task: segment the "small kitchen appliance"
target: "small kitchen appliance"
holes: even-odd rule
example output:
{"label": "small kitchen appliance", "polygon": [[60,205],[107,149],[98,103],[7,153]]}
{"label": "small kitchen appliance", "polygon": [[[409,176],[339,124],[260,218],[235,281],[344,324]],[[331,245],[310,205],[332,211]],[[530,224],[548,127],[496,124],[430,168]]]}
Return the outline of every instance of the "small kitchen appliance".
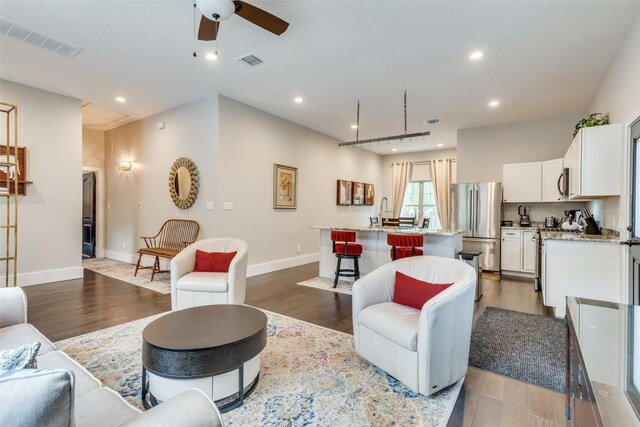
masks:
{"label": "small kitchen appliance", "polygon": [[564,230],[577,230],[579,227],[577,220],[577,216],[580,211],[578,210],[564,210],[564,216],[561,221],[561,228]]}
{"label": "small kitchen appliance", "polygon": [[531,221],[528,213],[527,212],[527,207],[523,205],[519,205],[518,209],[518,213],[520,217],[518,224],[522,227],[530,227],[531,225]]}
{"label": "small kitchen appliance", "polygon": [[554,216],[550,216],[545,218],[545,228],[549,229],[550,228],[555,228],[558,226],[558,222],[556,218]]}

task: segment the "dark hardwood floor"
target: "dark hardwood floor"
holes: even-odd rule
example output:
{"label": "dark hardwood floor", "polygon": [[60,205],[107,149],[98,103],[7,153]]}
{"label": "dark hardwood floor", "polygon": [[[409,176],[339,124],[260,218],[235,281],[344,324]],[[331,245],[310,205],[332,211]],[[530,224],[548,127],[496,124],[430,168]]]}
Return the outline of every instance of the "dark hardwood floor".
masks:
{"label": "dark hardwood floor", "polygon": [[[29,302],[28,311],[29,321],[54,342],[60,340],[131,321],[170,310],[170,294],[162,294],[86,270],[83,279],[25,287]],[[564,426],[563,395],[495,374],[470,367],[448,426],[525,426],[529,425]],[[318,276],[318,262],[249,278],[247,283],[246,304],[343,332],[352,333],[351,296],[298,285],[295,283]],[[500,280],[483,280],[483,297],[474,309],[476,319],[487,305],[535,314],[548,314],[543,306],[540,293],[536,293],[531,282],[504,277]]]}

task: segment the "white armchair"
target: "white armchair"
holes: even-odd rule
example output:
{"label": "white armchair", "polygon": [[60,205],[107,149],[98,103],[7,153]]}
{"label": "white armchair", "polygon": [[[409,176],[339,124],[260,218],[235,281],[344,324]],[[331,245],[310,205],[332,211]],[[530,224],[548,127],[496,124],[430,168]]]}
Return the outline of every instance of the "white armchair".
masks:
{"label": "white armchair", "polygon": [[[477,278],[473,268],[459,260],[429,256],[421,256],[402,259],[382,266],[354,283],[353,288],[353,321],[355,349],[364,358],[400,381],[413,391],[428,396],[456,382],[465,376],[467,369],[472,328],[475,289]],[[450,287],[425,303],[421,310],[393,303],[395,276],[396,271],[430,283],[454,283]]]}
{"label": "white armchair", "polygon": [[[172,299],[172,309],[177,310],[196,306],[212,304],[244,304],[246,283],[248,246],[243,240],[232,238],[213,238],[198,241],[188,246],[172,259],[170,266]],[[211,252],[237,252],[230,265],[228,273],[210,272],[194,272],[195,264],[196,250]]]}

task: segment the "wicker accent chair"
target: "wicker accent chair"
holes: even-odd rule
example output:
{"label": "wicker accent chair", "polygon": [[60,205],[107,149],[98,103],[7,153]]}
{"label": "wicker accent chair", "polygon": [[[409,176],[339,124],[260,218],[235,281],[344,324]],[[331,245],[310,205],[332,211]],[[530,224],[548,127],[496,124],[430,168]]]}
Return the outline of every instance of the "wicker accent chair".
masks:
{"label": "wicker accent chair", "polygon": [[[160,270],[160,258],[171,260],[182,250],[197,240],[199,233],[199,223],[193,220],[171,219],[165,222],[155,236],[141,236],[145,243],[146,247],[138,250],[139,257],[137,263],[134,276],[136,276],[140,268],[152,268],[151,281],[153,281],[156,273],[168,272],[168,270]],[[140,267],[141,258],[144,254],[155,258],[153,266],[149,267]]]}

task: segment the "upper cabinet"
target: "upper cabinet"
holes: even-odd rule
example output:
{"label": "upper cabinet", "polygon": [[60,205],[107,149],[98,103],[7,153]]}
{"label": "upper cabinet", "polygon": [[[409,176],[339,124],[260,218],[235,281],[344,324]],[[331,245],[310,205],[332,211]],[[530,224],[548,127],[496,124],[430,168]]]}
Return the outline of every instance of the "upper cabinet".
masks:
{"label": "upper cabinet", "polygon": [[563,201],[564,198],[561,192],[562,188],[561,176],[563,172],[563,158],[551,160],[542,162],[542,202],[554,202]]}
{"label": "upper cabinet", "polygon": [[620,171],[621,167],[620,163],[623,137],[623,128],[621,124],[606,125],[580,129],[572,143],[564,158],[564,167],[569,168],[569,199],[596,198],[620,195],[621,181]]}
{"label": "upper cabinet", "polygon": [[532,202],[540,202],[542,198],[542,166],[541,162],[534,162],[530,163],[503,164],[503,202],[509,203]]}

